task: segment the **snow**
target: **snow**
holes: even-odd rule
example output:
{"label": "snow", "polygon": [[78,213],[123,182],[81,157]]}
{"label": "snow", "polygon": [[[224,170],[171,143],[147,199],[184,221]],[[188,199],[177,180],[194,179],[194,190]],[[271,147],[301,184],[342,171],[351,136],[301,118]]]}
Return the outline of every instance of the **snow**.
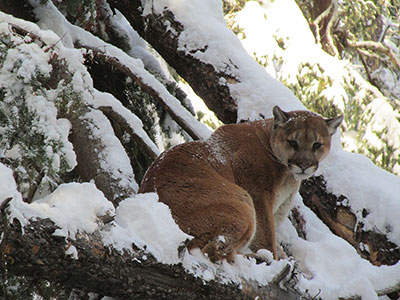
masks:
{"label": "snow", "polygon": [[[20,194],[17,190],[17,189],[13,175],[12,170],[6,166],[4,164],[0,163],[0,201],[1,203],[7,199],[12,197],[15,201],[22,202],[22,198]],[[11,208],[11,214],[18,218],[19,219],[24,220],[23,216],[22,215],[19,210],[20,209],[15,209]],[[27,222],[22,222],[23,225]]]}
{"label": "snow", "polygon": [[[250,56],[246,55],[243,46],[234,34],[227,28],[224,20],[220,1],[208,0],[179,1],[171,0],[147,1],[144,6],[144,15],[153,12],[162,13],[165,6],[173,11],[176,19],[185,27],[179,38],[179,43],[181,50],[189,52],[194,49],[204,49],[204,51],[197,51],[193,56],[216,67],[217,71],[228,73],[236,79],[227,84],[238,105],[238,120],[257,119],[261,114],[267,117],[271,117],[272,107],[279,104],[283,110],[304,109],[304,107],[289,90],[276,81],[256,62]],[[203,26],[198,26],[200,21]]]}
{"label": "snow", "polygon": [[132,167],[129,158],[120,141],[115,135],[111,124],[101,111],[96,110],[92,110],[83,115],[81,120],[88,120],[87,125],[90,128],[93,139],[101,140],[102,146],[107,150],[99,152],[101,168],[103,170],[107,170],[111,176],[116,180],[118,180],[120,185],[136,191],[138,190],[138,186],[134,178]]}
{"label": "snow", "polygon": [[68,255],[72,257],[73,259],[78,260],[79,256],[78,258],[78,251],[75,246],[71,245],[70,245],[65,252],[65,255],[69,256]]}
{"label": "snow", "polygon": [[125,199],[121,202],[116,210],[115,223],[109,232],[103,232],[103,238],[106,244],[111,245],[122,252],[124,249],[128,250],[132,249],[132,243],[141,248],[145,248],[161,262],[170,264],[179,262],[178,253],[178,246],[191,236],[182,232],[172,218],[170,210],[165,204],[158,202],[158,198],[157,194],[148,193],[150,194],[139,194],[134,197]]}
{"label": "snow", "polygon": [[114,215],[114,208],[111,202],[106,199],[101,191],[99,191],[93,183],[71,183],[67,184],[61,184],[54,192],[47,196],[30,204],[23,202],[21,198],[17,197],[10,202],[11,212],[19,211],[22,215],[11,213],[11,219],[16,218],[23,224],[27,224],[27,220],[39,218],[50,218],[59,228],[54,233],[54,235],[61,236],[68,238],[75,239],[77,233],[81,232],[92,233],[99,228],[97,221],[98,216],[110,215]]}
{"label": "snow", "polygon": [[377,299],[376,291],[381,291],[386,287],[395,285],[400,279],[400,262],[392,266],[374,266],[369,262],[361,258],[353,247],[342,239],[332,234],[330,231],[312,211],[302,203],[301,197],[298,195],[296,201],[296,205],[306,222],[307,226],[306,230],[307,240],[298,237],[295,229],[288,219],[278,228],[278,233],[283,243],[288,246],[295,259],[299,264],[300,269],[304,271],[308,278],[301,276],[299,286],[303,291],[308,290],[310,295],[318,295],[323,299],[332,300],[340,297],[345,299],[355,295],[359,295],[366,299]]}
{"label": "snow", "polygon": [[[397,125],[400,119],[400,113],[395,111],[391,105],[384,98],[376,98],[375,100],[367,105],[366,109],[373,116],[367,126],[364,138],[371,142],[375,146],[379,149],[385,149],[385,147],[392,147],[394,150],[393,156],[398,157],[400,154],[400,127]],[[394,173],[400,174],[400,165],[397,163],[393,170]],[[379,133],[379,140],[376,133]]]}
{"label": "snow", "polygon": [[[400,244],[400,220],[397,215],[400,210],[400,203],[399,199],[400,191],[400,178],[377,167],[368,159],[362,155],[341,151],[332,151],[324,163],[321,165],[317,175],[322,174],[326,180],[328,189],[333,193],[337,195],[343,195],[347,197],[350,208],[364,225],[363,229],[384,233],[393,242],[398,245]],[[365,208],[369,214],[364,218],[362,218],[362,212]]]}
{"label": "snow", "polygon": [[[79,232],[92,233],[100,230],[104,243],[121,251],[132,249],[132,244],[149,252],[160,262],[170,264],[182,263],[188,272],[207,281],[217,278],[223,282],[233,282],[240,285],[242,279],[250,279],[262,284],[268,284],[291,260],[272,261],[269,267],[265,263],[256,264],[255,260],[237,256],[233,265],[226,262],[212,264],[198,249],[180,254],[177,249],[190,237],[182,232],[173,220],[169,207],[159,202],[156,194],[135,195],[122,201],[116,209],[92,183],[72,183],[60,185],[53,193],[30,204],[24,203],[15,183],[12,171],[0,162],[0,201],[12,197],[9,208],[12,217],[27,225],[32,218],[49,218],[61,228],[54,233],[73,240]],[[177,1],[172,0],[147,1],[144,14],[153,8],[160,13],[166,6],[174,11],[176,17],[185,27],[185,32],[178,38],[182,49],[188,50],[207,47],[206,51],[197,51],[195,57],[218,67],[221,71],[229,68],[236,81],[231,83],[221,80],[221,84],[227,84],[239,104],[239,119],[256,119],[261,114],[270,117],[273,105],[279,104],[285,110],[300,109],[304,108],[291,92],[276,81],[246,54],[243,46],[226,27],[223,18],[220,1],[208,0]],[[306,221],[307,240],[301,239],[287,219],[278,230],[280,241],[286,245],[305,274],[299,278],[298,288],[309,293],[327,299],[347,298],[359,294],[363,299],[377,299],[376,291],[383,290],[400,281],[400,262],[392,266],[374,266],[360,257],[352,246],[332,233],[302,202],[299,196],[296,203]],[[333,148],[326,161],[321,164],[317,175],[323,174],[328,183],[328,187],[334,194],[346,196],[348,205],[364,225],[364,230],[374,230],[386,234],[391,241],[400,245],[400,220],[397,215],[400,210],[400,178],[376,167],[364,156],[341,150],[339,135],[335,135]],[[15,19],[0,12],[0,30],[8,30],[6,22],[18,24],[40,35],[44,41],[59,48],[60,55],[67,60],[70,70],[74,72],[74,85],[94,107],[112,106],[147,143],[157,153],[157,148],[144,136],[141,122],[110,95],[92,90],[90,78],[82,66],[82,56],[79,51],[68,49],[77,40],[85,41],[90,46],[99,48],[116,57],[133,72],[154,88],[173,109],[190,123],[194,123],[194,129],[204,137],[209,137],[210,131],[195,121],[152,75],[145,71],[142,62],[105,43],[79,28],[70,24],[49,5],[37,10],[41,20],[39,25],[52,31],[41,30],[35,25]],[[294,1],[283,0],[264,5],[263,9],[269,9],[266,20],[258,3],[250,1],[238,17],[243,24],[251,21],[251,16],[261,15],[264,21],[256,26],[270,29],[264,33],[266,43],[260,45],[267,47],[276,42],[269,38],[279,29],[273,26],[282,15],[281,10],[285,9],[289,17],[300,22],[298,28],[292,25],[278,28],[288,36],[294,35],[289,30],[304,31],[304,19],[299,19],[300,12],[294,5]],[[93,110],[85,116],[100,126],[92,128],[95,135],[102,138],[108,151],[104,159],[122,182],[132,174],[129,161],[111,132],[111,126],[100,113]],[[378,100],[369,107],[374,111],[385,106],[385,118],[375,117],[378,123],[399,117]],[[34,98],[35,108],[45,107],[44,119],[55,113],[48,103],[39,97]],[[296,40],[286,39],[289,49],[301,42],[309,46],[313,43],[309,34]],[[69,124],[63,120],[57,120],[58,131],[50,131],[50,135],[55,137],[60,131],[64,136],[69,130]],[[23,64],[20,75],[27,79],[33,73],[32,66]],[[115,215],[115,221],[104,227],[98,216]],[[65,254],[79,260],[79,254],[76,248],[70,245]],[[310,57],[320,55],[319,49],[314,45],[300,53],[308,52]],[[251,34],[246,32],[248,38],[246,48],[251,49],[256,41]],[[279,72],[289,72],[296,64],[281,66]],[[8,151],[9,157],[18,156],[19,148],[14,148]],[[334,63],[332,69],[333,74],[344,65]],[[49,73],[48,64],[43,64],[42,72]],[[360,212],[366,208],[369,214],[364,218]],[[119,22],[126,25],[125,20],[118,14]],[[288,51],[287,56],[295,57],[294,52]],[[270,74],[276,74],[278,69],[272,68]],[[139,39],[138,47],[144,48]],[[395,140],[393,145],[398,146],[399,141]],[[263,254],[270,258],[271,254],[267,252]],[[38,60],[43,53],[35,56]],[[207,26],[197,26],[198,22]],[[132,184],[130,178],[126,184]]]}
{"label": "snow", "polygon": [[236,255],[234,263],[230,264],[225,260],[220,263],[216,264],[211,263],[201,252],[199,249],[193,249],[190,254],[186,252],[183,258],[183,265],[187,271],[195,276],[200,278],[205,281],[215,280],[216,279],[223,283],[233,283],[242,288],[242,279],[258,282],[256,283],[263,285],[273,280],[276,276],[280,274],[287,265],[293,266],[293,262],[287,260],[273,261],[268,267],[265,262],[257,264],[255,259],[251,258],[247,258],[241,255]]}
{"label": "snow", "polygon": [[137,116],[133,114],[118,101],[115,97],[108,93],[101,93],[96,91],[94,96],[96,99],[95,107],[99,108],[102,107],[112,107],[113,111],[117,113],[126,120],[133,132],[141,138],[155,154],[160,154],[160,151],[143,129],[143,124],[141,120]]}

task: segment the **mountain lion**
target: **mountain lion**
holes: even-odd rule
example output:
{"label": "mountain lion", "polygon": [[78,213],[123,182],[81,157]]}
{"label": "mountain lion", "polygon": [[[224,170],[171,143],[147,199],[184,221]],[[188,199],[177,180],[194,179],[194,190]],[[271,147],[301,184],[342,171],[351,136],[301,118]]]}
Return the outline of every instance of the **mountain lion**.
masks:
{"label": "mountain lion", "polygon": [[331,145],[331,137],[343,120],[343,116],[330,119],[325,119],[309,111],[298,111],[284,112],[276,105],[273,109],[274,118],[237,124],[225,125],[216,130],[207,140],[190,142],[176,146],[160,155],[148,170],[139,189],[139,193],[156,192],[160,201],[168,205],[176,222],[182,230],[193,237],[188,246],[188,250],[199,247],[213,262],[224,259],[232,261],[236,253],[241,253],[248,248],[253,251],[260,249],[268,249],[273,253],[274,259],[278,259],[275,229],[289,213],[294,195],[298,191],[301,180],[309,177],[317,170],[319,162],[327,156]]}

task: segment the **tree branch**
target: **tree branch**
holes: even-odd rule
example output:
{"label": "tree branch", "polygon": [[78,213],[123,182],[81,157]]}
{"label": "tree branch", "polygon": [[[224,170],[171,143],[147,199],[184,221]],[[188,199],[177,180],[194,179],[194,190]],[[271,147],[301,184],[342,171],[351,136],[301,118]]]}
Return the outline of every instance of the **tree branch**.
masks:
{"label": "tree branch", "polygon": [[140,76],[136,74],[128,67],[124,65],[116,58],[103,53],[99,50],[86,46],[81,46],[88,50],[85,55],[86,59],[94,60],[101,63],[108,64],[112,66],[117,69],[128,77],[135,81],[140,87],[140,88],[162,104],[166,110],[177,123],[180,126],[195,140],[198,140],[203,138],[193,125],[193,121],[198,122],[194,118],[189,120],[179,112],[176,108],[171,106],[164,97],[157,92],[152,86],[146,83]]}
{"label": "tree branch", "polygon": [[369,82],[375,86],[377,86],[369,70],[367,63],[364,58],[363,55],[365,55],[364,51],[360,50],[361,49],[356,49],[357,52],[359,56],[365,71]]}
{"label": "tree branch", "polygon": [[108,106],[102,106],[98,108],[104,113],[104,115],[108,118],[118,123],[125,131],[129,133],[146,153],[152,160],[154,160],[158,157],[160,153],[159,152],[155,152],[153,148],[143,141],[143,140],[133,129],[128,123],[127,120],[122,117],[118,112],[114,111],[112,107]]}
{"label": "tree branch", "polygon": [[[374,265],[392,265],[396,263],[400,260],[400,250],[399,246],[390,241],[384,234],[372,231],[367,231],[363,230],[362,220],[358,220],[354,213],[351,210],[349,206],[345,205],[347,199],[343,196],[338,197],[330,193],[326,189],[326,183],[322,176],[317,176],[304,181],[301,186],[300,192],[305,204],[314,211],[319,218],[337,235],[349,242],[357,251],[361,256],[367,259]],[[365,209],[362,214],[364,218],[368,213]]]}
{"label": "tree branch", "polygon": [[[111,169],[104,168],[103,160],[107,157],[101,158],[102,154],[107,152],[106,148],[98,135],[94,134],[92,120],[88,118],[86,113],[90,113],[91,109],[86,108],[78,114],[74,113],[68,114],[66,116],[72,124],[72,128],[69,138],[74,147],[74,149],[77,159],[77,165],[75,169],[81,180],[86,181],[94,180],[98,189],[102,191],[109,200],[113,202],[116,207],[121,200],[132,195],[136,192],[132,187],[132,182],[128,183],[128,182],[123,183],[120,179],[115,177]],[[104,115],[101,116],[106,121],[108,121]],[[131,181],[133,181],[133,174],[128,174],[132,176]]]}
{"label": "tree branch", "polygon": [[8,205],[9,203],[9,202],[14,198],[10,197],[8,198],[7,198],[1,202],[0,207],[0,213],[4,213],[3,212]]}
{"label": "tree branch", "polygon": [[[321,35],[320,31],[324,31],[326,42],[335,57],[338,57],[339,54],[337,48],[335,47],[333,39],[331,33],[331,29],[338,17],[338,5],[337,0],[331,0],[330,5],[320,14],[318,16],[310,25],[315,27],[316,42],[325,46],[321,39]],[[322,26],[319,25],[325,20]]]}
{"label": "tree branch", "polygon": [[399,70],[400,70],[400,61],[389,47],[380,42],[368,41],[355,41],[347,40],[347,43],[349,47],[357,49],[364,49],[371,50],[383,53],[389,57],[393,65]]}
{"label": "tree branch", "polygon": [[331,1],[329,6],[320,14],[315,19],[312,23],[311,25],[312,25],[316,27],[315,32],[317,44],[321,42],[320,35],[320,24],[322,20],[329,16],[331,10],[333,6],[333,2]]}
{"label": "tree branch", "polygon": [[[286,291],[279,288],[278,284],[271,284],[267,286],[260,286],[255,283],[243,281],[243,287],[239,288],[233,284],[223,284],[212,280],[206,284],[199,278],[187,273],[181,265],[168,265],[159,263],[148,253],[133,246],[132,251],[121,253],[102,244],[101,236],[98,232],[91,235],[81,233],[77,235],[76,240],[69,240],[67,245],[65,238],[53,235],[56,228],[53,222],[48,219],[40,219],[30,222],[29,226],[25,226],[23,235],[19,222],[15,220],[12,224],[7,225],[3,221],[0,225],[0,232],[4,232],[4,228],[8,225],[8,231],[2,239],[2,255],[7,262],[7,270],[13,274],[25,276],[34,279],[45,279],[53,283],[59,283],[66,287],[76,288],[83,291],[116,297],[120,299],[211,299],[226,300],[235,299],[286,299],[301,299],[299,295],[289,289]],[[65,255],[66,245],[75,247],[78,252],[78,260]]]}
{"label": "tree branch", "polygon": [[[210,109],[214,111],[219,119],[225,123],[235,123],[237,120],[237,106],[226,84],[220,83],[236,79],[215,69],[213,65],[205,63],[194,57],[194,53],[188,51],[184,51],[178,46],[179,34],[183,31],[183,26],[175,20],[174,15],[168,10],[164,10],[161,15],[153,13],[143,17],[143,8],[140,1],[124,0],[110,0],[109,2],[112,7],[122,11],[131,24],[139,34],[157,50],[160,54],[190,85],[205,102]],[[200,49],[197,51],[205,51]]]}

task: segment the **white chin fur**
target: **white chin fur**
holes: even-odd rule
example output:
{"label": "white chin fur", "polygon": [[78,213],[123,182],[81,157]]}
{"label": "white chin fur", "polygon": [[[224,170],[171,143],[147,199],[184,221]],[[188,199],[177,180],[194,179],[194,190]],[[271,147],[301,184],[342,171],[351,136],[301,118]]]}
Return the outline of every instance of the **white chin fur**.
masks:
{"label": "white chin fur", "polygon": [[293,173],[294,176],[296,180],[300,181],[308,178],[312,176],[314,174],[308,174],[304,173],[298,174],[300,173]]}
{"label": "white chin fur", "polygon": [[300,167],[296,166],[297,165],[292,165],[290,168],[290,170],[294,176],[296,180],[303,180],[308,178],[312,176],[316,170],[318,168],[312,167],[307,168],[304,172],[303,172]]}

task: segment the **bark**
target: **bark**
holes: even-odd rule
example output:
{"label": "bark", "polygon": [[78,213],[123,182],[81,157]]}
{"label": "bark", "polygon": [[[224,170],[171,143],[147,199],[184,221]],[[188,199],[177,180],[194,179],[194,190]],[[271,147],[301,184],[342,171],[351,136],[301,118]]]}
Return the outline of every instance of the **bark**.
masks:
{"label": "bark", "polygon": [[[121,0],[110,0],[110,5],[123,13],[130,23],[139,34],[156,49],[161,56],[176,70],[179,75],[183,77],[203,100],[211,110],[215,112],[218,118],[225,123],[235,123],[237,120],[237,106],[231,94],[227,85],[221,85],[221,78],[226,81],[235,80],[234,78],[217,70],[210,64],[205,63],[195,58],[192,53],[181,50],[178,46],[179,35],[183,29],[183,25],[176,21],[173,14],[169,10],[165,10],[161,16],[154,13],[146,16],[142,16],[142,10],[141,1]],[[205,49],[199,49],[196,51],[205,51]]]}
{"label": "bark", "polygon": [[[121,253],[109,247],[104,246],[99,232],[89,235],[82,233],[77,235],[76,240],[67,240],[63,237],[52,235],[57,228],[50,219],[40,219],[33,221],[21,231],[21,227],[18,221],[9,224],[3,219],[0,228],[0,232],[5,233],[1,243],[3,266],[7,268],[7,272],[27,277],[31,279],[45,279],[53,283],[59,283],[66,287],[70,287],[84,291],[115,297],[119,299],[211,299],[256,299],[300,299],[300,295],[289,289],[285,290],[281,289],[277,283],[259,287],[256,283],[243,281],[243,287],[240,288],[233,284],[222,284],[216,281],[206,282],[186,272],[181,265],[170,265],[158,263],[154,257],[132,245],[132,251]],[[78,259],[74,259],[64,253],[69,246],[74,246],[78,251]],[[3,267],[0,272],[5,272]]]}
{"label": "bark", "polygon": [[[336,196],[326,190],[326,182],[322,176],[310,178],[302,183],[300,191],[302,197],[305,204],[313,210],[316,214],[332,231],[332,232],[348,241],[357,251],[360,255],[375,265],[395,265],[400,259],[400,250],[399,246],[390,241],[385,234],[363,229],[363,221],[358,219],[350,207],[345,204],[347,200],[344,196]],[[361,212],[364,219],[369,213],[365,209]]]}

